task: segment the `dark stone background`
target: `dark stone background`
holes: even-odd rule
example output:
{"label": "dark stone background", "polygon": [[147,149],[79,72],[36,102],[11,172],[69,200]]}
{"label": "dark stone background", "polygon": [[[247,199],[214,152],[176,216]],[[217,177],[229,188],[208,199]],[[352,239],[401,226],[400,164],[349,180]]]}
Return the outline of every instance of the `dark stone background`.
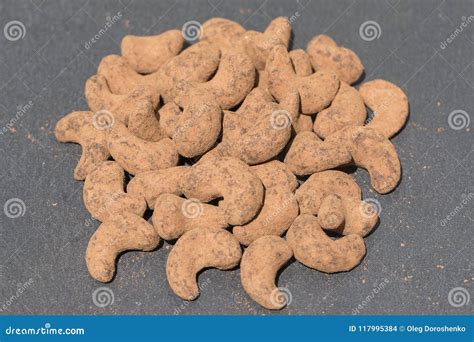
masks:
{"label": "dark stone background", "polygon": [[[460,307],[452,307],[447,300],[449,291],[460,286],[474,296],[473,239],[473,140],[472,124],[456,131],[448,125],[448,114],[462,109],[466,119],[473,119],[474,97],[474,22],[469,23],[444,50],[440,45],[474,13],[474,1],[405,0],[317,1],[79,1],[7,0],[0,3],[0,29],[13,20],[22,21],[26,30],[23,39],[9,42],[0,31],[0,161],[0,205],[13,198],[21,199],[25,204],[23,217],[9,218],[0,210],[0,308],[3,314],[173,314],[177,308],[181,314],[350,314],[361,304],[360,314],[473,314],[472,301]],[[359,54],[366,68],[365,80],[384,78],[401,86],[409,96],[411,108],[410,120],[404,130],[393,139],[403,165],[403,181],[393,193],[381,197],[371,190],[367,173],[361,169],[354,174],[366,197],[378,199],[382,207],[380,227],[366,239],[368,253],[361,265],[349,273],[325,275],[294,262],[281,273],[278,284],[291,290],[292,303],[281,312],[270,313],[253,302],[242,289],[238,270],[229,272],[209,270],[200,275],[199,282],[206,285],[197,301],[187,304],[172,294],[165,277],[165,263],[170,244],[152,253],[131,252],[120,257],[116,279],[108,286],[114,295],[114,303],[102,309],[92,302],[93,291],[102,286],[90,278],[85,267],[84,252],[89,238],[98,224],[86,225],[90,217],[82,203],[82,183],[73,180],[72,171],[80,155],[80,145],[56,143],[53,133],[55,122],[68,112],[87,109],[83,89],[86,79],[94,74],[102,57],[119,52],[120,39],[127,34],[153,34],[181,26],[190,19],[202,22],[211,17],[222,16],[239,22],[249,29],[263,30],[272,18],[281,15],[290,16],[300,13],[294,24],[293,48],[303,48],[313,35],[324,32]],[[122,17],[90,50],[83,47],[104,25],[107,17],[122,12]],[[381,27],[380,38],[370,41],[362,40],[358,28],[368,20],[376,21]],[[452,212],[454,217],[444,224],[442,220]],[[29,109],[16,113],[30,103]]]}

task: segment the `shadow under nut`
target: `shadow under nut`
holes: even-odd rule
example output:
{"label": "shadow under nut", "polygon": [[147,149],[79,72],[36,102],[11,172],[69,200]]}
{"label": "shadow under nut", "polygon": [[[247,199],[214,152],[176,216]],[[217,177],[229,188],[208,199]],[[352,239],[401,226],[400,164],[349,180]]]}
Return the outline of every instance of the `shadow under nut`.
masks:
{"label": "shadow under nut", "polygon": [[174,143],[171,139],[165,138],[156,142],[147,141],[134,136],[121,122],[115,122],[112,127],[107,133],[107,145],[110,153],[117,163],[128,172],[133,175],[142,172],[168,168],[178,165],[179,156]]}
{"label": "shadow under nut", "polygon": [[86,111],[79,111],[70,113],[58,121],[54,131],[56,139],[60,142],[72,142],[80,144],[82,149],[81,157],[76,166],[74,172],[74,179],[79,180],[84,180],[88,174],[92,171],[99,165],[110,157],[106,139],[106,134],[104,130],[97,129],[94,125],[94,113]]}
{"label": "shadow under nut", "polygon": [[125,211],[133,213],[141,217],[146,209],[146,203],[143,197],[139,195],[128,194],[124,192],[125,175],[123,170],[115,161],[105,161],[87,176],[83,188],[83,199],[85,206],[92,216],[102,222],[106,221],[111,218],[116,214]]}
{"label": "shadow under nut", "polygon": [[287,303],[281,299],[285,297],[275,285],[275,281],[278,270],[290,260],[293,255],[292,250],[286,241],[279,237],[275,236],[263,236],[252,243],[243,253],[240,272],[242,285],[249,296],[259,304],[268,309],[278,310],[283,308]]}
{"label": "shadow under nut", "polygon": [[233,268],[239,264],[241,257],[241,249],[239,244],[233,235],[224,229],[209,228],[198,229],[190,230],[180,237],[169,254],[166,266],[166,270],[168,282],[171,288],[176,295],[185,300],[194,300],[199,295],[199,291],[196,278],[198,272],[205,268],[211,267],[226,270]]}
{"label": "shadow under nut", "polygon": [[151,251],[158,246],[160,239],[153,227],[142,218],[132,213],[126,212],[118,213],[111,219],[101,224],[91,238],[88,244],[85,257],[88,270],[91,276],[95,279],[101,282],[108,282],[112,280],[116,270],[116,258],[123,252],[131,250]]}
{"label": "shadow under nut", "polygon": [[358,235],[348,235],[333,241],[323,230],[319,225],[316,217],[306,214],[304,214],[297,217],[290,228],[287,233],[287,241],[293,250],[296,259],[305,266],[327,273],[331,273],[349,271],[358,265],[366,254],[366,248],[363,238]]}
{"label": "shadow under nut", "polygon": [[213,158],[197,163],[183,176],[182,183],[183,192],[187,198],[195,198],[206,203],[217,198],[224,198],[219,203],[219,207],[223,209],[227,222],[231,225],[242,225],[254,218],[262,206],[264,193],[263,185],[258,177],[252,173],[248,165],[238,159],[225,157],[223,158]]}
{"label": "shadow under nut", "polygon": [[136,174],[128,184],[127,187],[127,193],[132,195],[143,196],[145,199],[150,209],[154,209],[155,202],[158,196],[165,193],[169,194],[173,194],[178,196],[182,195],[182,188],[180,184],[180,180],[189,169],[189,167],[183,166],[174,167],[158,170],[144,172]]}
{"label": "shadow under nut", "polygon": [[166,240],[173,240],[178,238],[186,232],[193,229],[216,228],[226,228],[227,224],[222,209],[216,206],[206,204],[194,199],[187,199],[171,194],[163,194],[157,197],[152,218],[154,228],[161,237]]}

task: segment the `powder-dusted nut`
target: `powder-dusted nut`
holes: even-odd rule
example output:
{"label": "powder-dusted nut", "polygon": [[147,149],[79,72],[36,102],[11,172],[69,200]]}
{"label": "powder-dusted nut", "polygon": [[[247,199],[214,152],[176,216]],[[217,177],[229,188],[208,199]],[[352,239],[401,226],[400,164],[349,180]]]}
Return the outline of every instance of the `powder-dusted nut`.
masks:
{"label": "powder-dusted nut", "polygon": [[147,74],[155,72],[163,65],[180,52],[183,46],[184,39],[182,33],[178,30],[170,30],[158,35],[152,36],[140,36],[128,35],[123,38],[121,44],[121,54],[138,73],[143,74]]}
{"label": "powder-dusted nut", "polygon": [[220,107],[215,100],[210,96],[203,96],[201,97],[192,97],[187,103],[182,112],[177,105],[172,102],[165,105],[160,111],[160,120],[164,121],[163,129],[173,140],[180,155],[189,158],[199,156],[203,154],[213,147],[217,140],[221,131],[222,111]]}
{"label": "powder-dusted nut", "polygon": [[215,72],[219,66],[220,58],[220,49],[206,42],[200,42],[189,47],[173,58],[156,72],[158,81],[157,84],[164,103],[167,103],[174,100],[176,96],[176,91],[182,88],[182,84],[193,83],[199,83],[206,82]]}
{"label": "powder-dusted nut", "polygon": [[230,48],[228,49],[237,48],[241,48],[240,41],[243,35],[246,31],[241,25],[234,21],[228,19],[216,17],[217,18],[212,18],[203,23],[201,32],[201,36],[200,40],[204,42],[210,43],[219,48]]}
{"label": "powder-dusted nut", "polygon": [[365,104],[374,114],[372,121],[367,124],[367,127],[377,130],[389,138],[395,135],[404,125],[408,117],[409,109],[408,99],[402,89],[390,82],[379,79],[363,83],[359,90]]}
{"label": "powder-dusted nut", "polygon": [[310,58],[308,54],[302,49],[297,49],[289,52],[289,56],[291,60],[293,68],[297,76],[307,76],[312,75],[313,71]]}
{"label": "powder-dusted nut", "polygon": [[279,101],[287,96],[287,93],[292,90],[297,90],[300,96],[301,106],[301,110],[303,114],[312,114],[320,111],[328,106],[334,98],[339,88],[339,81],[335,74],[331,70],[325,69],[318,70],[313,74],[303,77],[297,76],[293,68],[292,63],[287,50],[282,44],[273,48],[268,58],[266,66],[266,70],[268,74],[268,87],[273,96]]}
{"label": "powder-dusted nut", "polygon": [[294,192],[298,186],[298,182],[295,176],[288,168],[285,164],[277,160],[257,165],[251,167],[251,171],[255,173],[260,179],[265,187],[266,188],[279,187],[287,188],[290,192]]}
{"label": "powder-dusted nut", "polygon": [[203,228],[189,231],[180,237],[169,254],[166,267],[167,278],[170,286],[174,293],[185,300],[193,300],[199,295],[199,291],[196,279],[198,272],[205,268],[213,267],[223,270],[231,269],[239,264],[241,257],[241,249],[239,244],[233,235],[224,229],[214,228]]}
{"label": "powder-dusted nut", "polygon": [[154,96],[158,96],[159,92],[159,85],[160,79],[158,73],[155,73],[147,75],[142,75],[136,72],[123,56],[115,55],[110,55],[103,58],[100,63],[98,69],[97,74],[104,76],[112,93],[117,94],[127,94],[131,93],[138,88],[145,89],[147,94],[151,94]]}
{"label": "powder-dusted nut", "polygon": [[310,56],[313,67],[316,71],[323,69],[329,69],[335,72],[341,81],[352,84],[360,78],[364,70],[364,68],[358,56],[351,50],[347,48],[337,46],[337,43],[329,37],[325,35],[317,35],[308,43],[307,52]]}
{"label": "powder-dusted nut", "polygon": [[322,141],[313,132],[301,132],[295,138],[285,158],[285,162],[292,172],[298,175],[305,175],[330,169],[351,163],[366,169],[369,173],[373,188],[380,193],[387,193],[394,189],[400,180],[401,174],[400,162],[396,150],[389,140],[381,133],[376,130],[361,126],[348,126],[334,133]]}
{"label": "powder-dusted nut", "polygon": [[165,138],[156,142],[147,141],[134,136],[121,122],[116,121],[113,125],[107,132],[107,147],[115,161],[123,168],[132,175],[143,172],[168,168],[178,165],[179,157],[174,143],[171,139]]}
{"label": "powder-dusted nut", "polygon": [[217,198],[224,198],[219,203],[219,207],[223,209],[228,224],[233,225],[242,225],[254,218],[262,206],[263,202],[264,191],[263,186],[260,180],[250,169],[248,165],[237,159],[224,157],[215,159],[203,160],[192,166],[190,170],[182,178],[182,186],[183,192],[187,198],[195,198],[206,203]]}
{"label": "powder-dusted nut", "polygon": [[312,174],[296,192],[296,197],[298,201],[301,214],[307,214],[318,215],[318,221],[322,228],[327,229],[337,229],[340,233],[345,235],[352,234],[363,236],[367,235],[373,228],[377,222],[378,218],[377,212],[370,215],[364,208],[364,202],[361,202],[361,189],[350,175],[340,171],[330,170]]}
{"label": "powder-dusted nut", "polygon": [[355,234],[345,236],[336,240],[332,240],[323,230],[319,225],[316,217],[306,214],[302,214],[296,218],[286,235],[288,243],[291,247],[297,260],[306,266],[323,272],[330,273],[349,271],[358,265],[366,254],[366,248],[363,238]]}
{"label": "powder-dusted nut", "polygon": [[276,287],[275,282],[278,271],[290,260],[293,255],[292,250],[286,241],[279,237],[275,236],[264,236],[255,241],[244,251],[241,262],[241,281],[244,288],[248,295],[259,304],[268,309],[276,310],[281,309],[288,304],[285,295]]}
{"label": "powder-dusted nut", "polygon": [[341,81],[339,90],[330,106],[317,114],[314,126],[314,131],[323,139],[344,127],[349,126],[362,126],[366,120],[367,112],[361,96],[356,89]]}
{"label": "powder-dusted nut", "polygon": [[[109,89],[105,77],[99,75],[95,75],[87,80],[85,88],[85,95],[91,111],[104,113],[104,115],[109,115],[111,120],[118,120],[125,124],[131,132],[138,137],[146,140],[155,141],[161,140],[164,136],[161,130],[160,125],[156,117],[154,99],[146,94],[144,87],[138,87],[130,93],[125,95],[120,95],[112,94]],[[155,101],[159,101],[159,96],[157,96]]]}
{"label": "powder-dusted nut", "polygon": [[277,45],[283,45],[288,49],[291,33],[291,26],[286,17],[278,17],[273,19],[263,33],[255,31],[247,31],[242,38],[245,51],[252,61],[257,70],[263,70],[269,54],[272,48]]}
{"label": "powder-dusted nut", "polygon": [[105,131],[100,129],[99,122],[94,126],[94,114],[91,112],[81,111],[70,113],[57,122],[55,129],[55,135],[57,140],[61,142],[74,142],[80,144],[82,148],[82,154],[74,171],[74,178],[77,180],[84,180],[88,174],[104,161],[108,159],[110,155],[107,147]]}
{"label": "powder-dusted nut", "polygon": [[116,267],[116,260],[119,255],[126,251],[132,250],[151,251],[157,247],[160,241],[159,237],[152,225],[142,218],[130,212],[117,213],[107,221],[101,224],[90,240],[86,252],[86,262],[89,273],[95,279],[101,282],[107,282],[111,281],[115,273]]}
{"label": "powder-dusted nut", "polygon": [[127,186],[127,193],[132,195],[143,196],[147,203],[149,208],[153,209],[158,196],[162,194],[173,194],[178,196],[182,195],[182,190],[180,184],[180,180],[190,167],[180,166],[173,167],[164,169],[145,172],[136,174]]}
{"label": "powder-dusted nut", "polygon": [[158,234],[164,239],[169,240],[173,240],[178,238],[186,232],[193,229],[218,228],[227,228],[227,223],[225,219],[223,210],[215,206],[203,203],[195,199],[185,199],[172,194],[161,194],[157,199],[154,206],[153,221],[153,225]]}
{"label": "powder-dusted nut", "polygon": [[83,193],[83,198],[85,206],[92,216],[103,223],[116,215],[114,214],[126,211],[142,216],[146,209],[146,203],[143,196],[124,193],[125,176],[124,171],[115,161],[105,161],[87,176],[84,184]]}
{"label": "powder-dusted nut", "polygon": [[225,156],[229,156],[240,159],[249,164],[252,165],[267,161],[278,155],[286,146],[291,136],[291,127],[292,117],[298,113],[298,96],[295,92],[292,103],[279,105],[271,101],[263,102],[260,96],[264,97],[268,96],[261,89],[256,88],[247,97],[242,107],[237,112],[225,111],[223,123],[223,135],[222,142],[210,153],[214,155]]}
{"label": "powder-dusted nut", "polygon": [[285,187],[275,186],[265,190],[264,202],[261,210],[255,218],[244,226],[234,226],[233,233],[242,245],[248,245],[257,239],[263,236],[268,235],[280,236],[287,230],[298,215],[299,211],[298,204],[296,198],[290,190]]}
{"label": "powder-dusted nut", "polygon": [[212,97],[222,109],[229,109],[239,104],[253,88],[255,81],[255,69],[250,59],[244,53],[230,49],[222,50],[222,55],[220,61],[218,70],[212,79],[204,83],[194,82],[181,82],[176,90],[177,95],[174,100],[180,107],[185,107],[196,97]]}

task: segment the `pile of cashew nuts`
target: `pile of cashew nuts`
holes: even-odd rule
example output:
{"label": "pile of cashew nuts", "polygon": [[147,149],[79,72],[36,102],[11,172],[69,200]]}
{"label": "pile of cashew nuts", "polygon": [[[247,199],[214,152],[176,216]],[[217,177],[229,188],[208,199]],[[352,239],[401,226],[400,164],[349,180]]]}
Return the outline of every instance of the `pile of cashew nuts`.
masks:
{"label": "pile of cashew nuts", "polygon": [[[241,283],[250,297],[266,309],[281,309],[287,304],[276,282],[277,272],[293,258],[307,267],[326,273],[349,271],[358,265],[366,254],[364,238],[378,222],[378,212],[362,199],[361,189],[342,166],[353,165],[368,170],[372,186],[380,195],[392,191],[400,181],[401,167],[397,153],[390,140],[405,124],[409,110],[408,99],[400,88],[385,80],[368,81],[356,88],[350,86],[361,78],[364,68],[357,55],[325,35],[314,36],[306,48],[288,51],[292,26],[285,17],[273,19],[264,33],[246,30],[239,23],[214,17],[203,24],[199,41],[183,49],[184,41],[181,31],[173,30],[154,36],[127,36],[122,39],[121,55],[110,55],[103,58],[95,75],[87,80],[84,92],[90,110],[73,112],[60,119],[55,128],[55,135],[60,142],[73,142],[82,145],[82,155],[74,171],[75,180],[84,180],[83,195],[85,207],[101,224],[92,236],[85,252],[87,268],[92,277],[101,282],[110,282],[115,275],[118,255],[129,250],[154,251],[164,238],[173,245],[167,258],[166,275],[172,292],[185,300],[194,300],[200,294],[196,275],[205,268],[234,269],[240,265]],[[151,224],[143,218],[146,210],[153,210]],[[368,119],[368,107],[374,114],[372,120]]]}

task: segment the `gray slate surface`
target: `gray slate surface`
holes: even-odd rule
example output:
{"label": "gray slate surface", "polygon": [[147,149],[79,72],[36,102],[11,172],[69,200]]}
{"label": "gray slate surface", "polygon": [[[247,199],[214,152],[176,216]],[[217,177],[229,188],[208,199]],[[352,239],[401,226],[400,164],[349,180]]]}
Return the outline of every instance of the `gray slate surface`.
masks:
{"label": "gray slate surface", "polygon": [[[9,42],[0,31],[0,128],[10,123],[10,129],[0,135],[0,205],[15,197],[25,203],[23,217],[9,218],[0,211],[0,314],[174,314],[263,314],[291,315],[310,314],[350,314],[361,304],[360,314],[472,314],[474,299],[459,308],[449,305],[448,294],[452,288],[462,287],[474,297],[473,238],[474,180],[473,123],[459,130],[450,129],[447,115],[456,110],[464,110],[468,118],[474,120],[474,44],[474,21],[468,24],[444,50],[440,46],[474,11],[474,1],[405,0],[369,1],[182,1],[79,1],[7,0],[0,3],[0,28],[13,20],[20,20],[26,28],[25,38]],[[379,200],[382,208],[380,227],[366,239],[368,253],[361,265],[349,273],[326,275],[293,262],[281,273],[278,284],[291,290],[292,301],[288,308],[276,313],[269,313],[250,300],[240,285],[239,271],[225,272],[210,269],[200,275],[199,282],[208,284],[197,301],[187,304],[172,294],[165,279],[165,262],[170,245],[166,244],[154,253],[127,252],[119,261],[117,278],[108,287],[114,294],[114,303],[101,309],[92,302],[93,292],[102,285],[91,279],[85,269],[84,253],[88,240],[98,223],[87,224],[91,218],[82,205],[82,183],[73,180],[72,171],[80,155],[80,146],[73,144],[59,144],[55,140],[52,129],[59,118],[71,111],[87,109],[83,93],[84,81],[94,73],[102,57],[119,52],[120,38],[127,34],[152,34],[181,26],[190,19],[202,22],[213,16],[221,16],[240,22],[250,29],[263,30],[272,18],[280,15],[291,16],[300,13],[294,24],[294,48],[303,48],[313,35],[324,32],[359,54],[366,68],[365,80],[384,78],[401,86],[408,94],[411,106],[410,120],[405,129],[393,139],[403,165],[403,181],[393,193],[381,197],[371,190],[367,173],[360,169],[354,174],[365,196]],[[83,47],[104,25],[107,17],[120,11],[124,17],[88,50]],[[380,38],[370,41],[362,40],[358,28],[368,20],[376,21],[381,27]],[[18,107],[27,105],[30,100],[33,106],[17,116]],[[443,225],[441,220],[453,212],[453,218]]]}

